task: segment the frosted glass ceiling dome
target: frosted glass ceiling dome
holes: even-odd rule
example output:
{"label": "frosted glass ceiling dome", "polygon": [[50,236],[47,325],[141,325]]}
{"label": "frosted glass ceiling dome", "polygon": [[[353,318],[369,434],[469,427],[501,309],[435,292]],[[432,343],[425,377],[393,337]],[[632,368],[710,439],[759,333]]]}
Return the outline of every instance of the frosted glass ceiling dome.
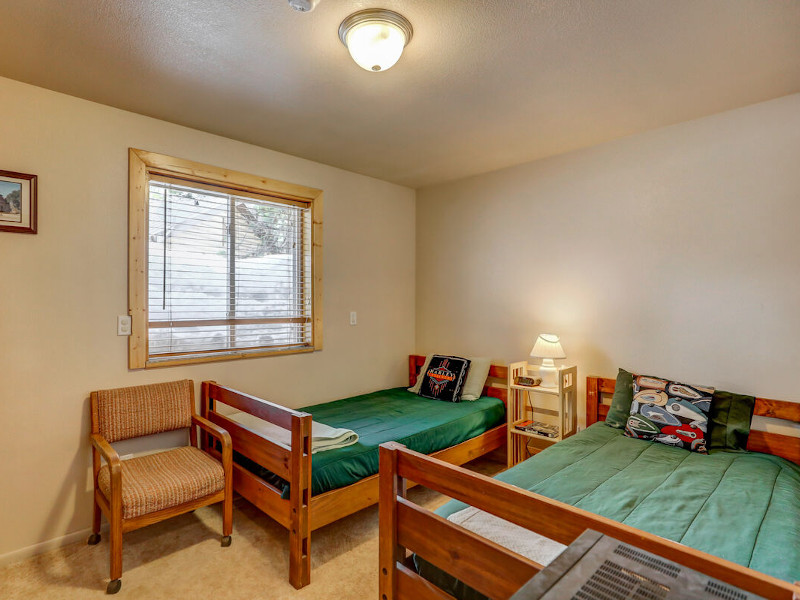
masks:
{"label": "frosted glass ceiling dome", "polygon": [[409,21],[396,12],[383,9],[368,9],[351,14],[339,26],[339,38],[348,49],[353,60],[365,70],[376,72],[387,70],[397,62],[413,34],[413,29]]}

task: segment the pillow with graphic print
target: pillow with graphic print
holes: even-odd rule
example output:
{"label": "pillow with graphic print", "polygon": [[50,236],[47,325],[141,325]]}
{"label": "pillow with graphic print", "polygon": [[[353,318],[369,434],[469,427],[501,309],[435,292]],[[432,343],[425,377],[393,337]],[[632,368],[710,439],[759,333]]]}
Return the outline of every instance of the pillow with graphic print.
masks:
{"label": "pillow with graphic print", "polygon": [[[482,357],[469,357],[470,365],[462,390],[460,397],[461,401],[474,401],[480,398],[487,380],[491,365],[491,359]],[[433,354],[427,354],[420,370],[415,384],[407,389],[414,394],[418,394],[422,383],[422,374],[426,371]],[[629,404],[625,411],[625,417],[627,418]],[[620,427],[624,427],[624,419]]]}
{"label": "pillow with graphic print", "polygon": [[417,394],[423,397],[459,403],[461,394],[470,364],[470,360],[460,357],[437,355],[433,355],[430,360],[425,371],[422,375],[422,383]]}
{"label": "pillow with graphic print", "polygon": [[714,388],[684,384],[651,376],[635,375],[633,379],[633,398],[629,415],[624,432],[629,437],[654,441],[664,444],[696,452],[707,454],[707,438],[709,414]]}

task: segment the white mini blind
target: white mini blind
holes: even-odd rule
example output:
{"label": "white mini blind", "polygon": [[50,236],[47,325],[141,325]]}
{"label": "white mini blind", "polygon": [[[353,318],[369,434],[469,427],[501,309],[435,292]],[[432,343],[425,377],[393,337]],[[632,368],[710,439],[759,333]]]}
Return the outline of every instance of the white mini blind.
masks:
{"label": "white mini blind", "polygon": [[301,348],[312,346],[311,204],[230,190],[163,177],[151,177],[149,181],[147,262],[148,278],[148,355],[151,360],[166,359],[183,355],[194,356]]}

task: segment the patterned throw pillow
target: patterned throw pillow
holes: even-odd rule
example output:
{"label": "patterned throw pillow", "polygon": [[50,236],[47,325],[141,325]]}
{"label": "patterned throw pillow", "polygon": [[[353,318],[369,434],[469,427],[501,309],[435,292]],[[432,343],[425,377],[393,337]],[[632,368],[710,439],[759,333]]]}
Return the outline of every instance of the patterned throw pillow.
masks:
{"label": "patterned throw pillow", "polygon": [[702,453],[707,453],[708,416],[714,388],[679,383],[655,377],[638,375],[633,378],[633,399],[628,420],[625,429],[625,435],[634,438],[657,441],[664,444]]}
{"label": "patterned throw pillow", "polygon": [[453,402],[459,402],[461,393],[470,365],[470,361],[464,358],[451,356],[433,355],[422,377],[422,383],[417,394],[423,397]]}

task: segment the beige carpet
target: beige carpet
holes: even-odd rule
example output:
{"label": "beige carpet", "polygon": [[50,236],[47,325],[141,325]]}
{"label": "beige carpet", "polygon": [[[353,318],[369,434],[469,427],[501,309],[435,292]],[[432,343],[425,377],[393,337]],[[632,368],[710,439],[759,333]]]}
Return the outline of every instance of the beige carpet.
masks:
{"label": "beige carpet", "polygon": [[[123,539],[123,586],[115,598],[171,599],[196,598],[203,594],[210,598],[289,600],[376,600],[378,596],[378,508],[372,507],[314,532],[311,539],[312,583],[301,590],[295,590],[288,584],[288,536],[285,530],[244,500],[238,497],[234,506],[233,544],[228,548],[220,547],[221,518],[219,506],[209,507],[126,534]],[[78,542],[0,569],[0,596],[4,600],[36,598],[76,599],[104,597],[108,576],[108,536],[104,534],[102,542],[94,547]],[[409,499],[429,508],[436,508],[448,499],[423,487],[409,490]],[[505,466],[492,459],[478,459],[468,467],[490,475],[499,471]]]}

